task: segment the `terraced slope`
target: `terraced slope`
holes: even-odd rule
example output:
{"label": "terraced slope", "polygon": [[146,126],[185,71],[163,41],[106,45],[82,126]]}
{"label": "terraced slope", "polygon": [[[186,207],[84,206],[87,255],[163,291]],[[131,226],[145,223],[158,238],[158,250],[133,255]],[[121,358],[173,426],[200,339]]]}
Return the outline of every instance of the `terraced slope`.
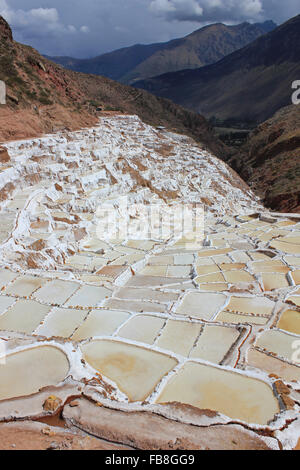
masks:
{"label": "terraced slope", "polygon": [[[248,187],[227,166],[187,138],[150,128],[133,115],[101,119],[98,126],[74,133],[64,132],[37,139],[5,144],[11,160],[1,164],[0,182],[2,186],[0,266],[0,335],[2,351],[0,370],[0,421],[26,420],[23,424],[0,424],[0,435],[15,428],[17,436],[26,431],[52,437],[49,446],[60,448],[64,432],[57,428],[57,415],[62,414],[60,423],[73,428],[72,445],[78,445],[76,429],[97,437],[88,445],[125,446],[141,449],[290,449],[296,447],[300,435],[299,402],[300,371],[297,348],[299,342],[300,222],[289,217],[275,218],[267,215]],[[182,216],[173,209],[192,207],[192,213],[204,207],[207,214],[180,232],[174,230]],[[155,218],[149,237],[143,232],[151,208],[159,210],[160,218]],[[128,230],[115,232],[115,220],[119,227],[133,227],[133,236]]]}

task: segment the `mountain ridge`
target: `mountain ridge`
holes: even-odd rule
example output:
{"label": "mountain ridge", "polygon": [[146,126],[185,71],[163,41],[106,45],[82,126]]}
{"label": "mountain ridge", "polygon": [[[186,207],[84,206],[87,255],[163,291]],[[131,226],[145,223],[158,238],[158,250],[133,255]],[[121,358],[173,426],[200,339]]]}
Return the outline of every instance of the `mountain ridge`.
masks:
{"label": "mountain ridge", "polygon": [[126,84],[133,84],[135,81],[168,72],[181,70],[185,68],[196,68],[213,63],[232,52],[249,43],[261,35],[275,28],[276,24],[271,21],[252,24],[246,22],[238,25],[229,26],[219,23],[205,26],[182,38],[178,38],[164,43],[155,43],[147,45],[139,44],[124,48],[89,59],[78,59],[70,57],[47,57],[57,63],[72,70],[106,76]]}
{"label": "mountain ridge", "polygon": [[300,77],[299,53],[300,47],[300,14],[269,33],[257,39],[250,44],[239,50],[234,52],[217,63],[195,70],[187,70],[166,74],[136,83],[135,86],[146,90],[157,95],[170,99],[177,103],[202,114],[209,118],[226,122],[230,122],[233,126],[238,123],[243,123],[254,127],[272,116],[277,111],[290,103],[292,93],[291,88],[292,82]]}

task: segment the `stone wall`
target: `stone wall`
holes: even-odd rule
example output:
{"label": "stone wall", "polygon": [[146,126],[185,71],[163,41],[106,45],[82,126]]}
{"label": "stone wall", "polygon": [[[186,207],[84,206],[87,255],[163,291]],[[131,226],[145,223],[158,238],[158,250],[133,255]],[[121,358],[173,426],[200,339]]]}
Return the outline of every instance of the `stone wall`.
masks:
{"label": "stone wall", "polygon": [[0,105],[3,104],[5,105],[6,103],[6,87],[5,82],[4,82],[0,80]]}

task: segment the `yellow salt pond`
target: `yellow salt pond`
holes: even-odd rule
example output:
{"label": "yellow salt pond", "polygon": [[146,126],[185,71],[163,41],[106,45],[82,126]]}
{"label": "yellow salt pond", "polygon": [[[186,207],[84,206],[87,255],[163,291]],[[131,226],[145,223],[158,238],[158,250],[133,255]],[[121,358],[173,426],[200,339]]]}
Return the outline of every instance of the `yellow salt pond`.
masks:
{"label": "yellow salt pond", "polygon": [[240,420],[250,423],[266,424],[274,419],[275,414],[280,411],[279,404],[273,393],[271,387],[261,381],[236,373],[204,365],[188,362],[179,372],[179,373],[170,379],[157,400],[157,403],[180,402],[192,405],[201,409],[205,409],[214,410],[227,416],[233,419]]}
{"label": "yellow salt pond", "polygon": [[50,346],[40,346],[11,354],[8,354],[4,363],[0,362],[0,400],[20,397],[30,395],[37,392],[43,387],[57,385],[65,379],[69,370],[69,362],[66,356],[60,349]]}
{"label": "yellow salt pond", "polygon": [[143,401],[151,394],[161,379],[177,365],[177,361],[175,359],[163,354],[129,344],[107,340],[96,340],[82,346],[84,358],[92,367],[117,384],[120,390],[124,392],[128,397],[130,401]]}

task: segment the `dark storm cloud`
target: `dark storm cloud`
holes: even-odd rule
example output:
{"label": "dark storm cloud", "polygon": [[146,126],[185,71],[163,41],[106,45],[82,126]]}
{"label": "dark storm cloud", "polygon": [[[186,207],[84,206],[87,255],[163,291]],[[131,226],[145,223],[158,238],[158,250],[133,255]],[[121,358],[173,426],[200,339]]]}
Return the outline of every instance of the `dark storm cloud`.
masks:
{"label": "dark storm cloud", "polygon": [[205,24],[218,21],[233,23],[247,20],[252,21],[272,19],[280,23],[299,13],[298,0],[232,0],[78,0],[0,0],[0,12],[10,23],[13,28],[15,38],[19,41],[29,44],[43,52],[52,55],[71,55],[79,57],[90,57],[104,52],[136,43],[145,43],[166,41],[175,37],[183,36]]}
{"label": "dark storm cloud", "polygon": [[231,21],[273,19],[281,22],[291,16],[296,15],[299,11],[299,0],[286,0],[283,2],[279,0],[151,0],[150,5],[150,10],[156,15],[170,21],[176,20],[179,21]]}

